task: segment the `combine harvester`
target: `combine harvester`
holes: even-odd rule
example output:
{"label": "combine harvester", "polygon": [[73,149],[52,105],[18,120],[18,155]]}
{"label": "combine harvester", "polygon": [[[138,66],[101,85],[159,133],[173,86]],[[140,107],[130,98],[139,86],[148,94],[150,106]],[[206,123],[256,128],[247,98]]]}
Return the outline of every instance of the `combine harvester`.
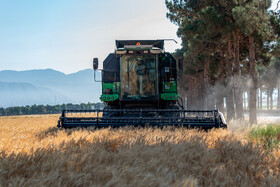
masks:
{"label": "combine harvester", "polygon": [[[83,127],[93,126],[98,128],[109,127],[136,126],[181,126],[207,129],[216,128],[226,128],[227,126],[222,113],[217,110],[185,110],[183,101],[179,96],[177,90],[177,70],[176,61],[170,53],[164,51],[164,40],[117,40],[115,53],[110,53],[103,63],[102,76],[102,94],[100,98],[105,104],[104,110],[63,110],[60,118],[58,122],[58,127],[64,128]],[[93,64],[94,70],[98,70],[98,59],[94,57]],[[96,75],[94,71],[94,80]]]}

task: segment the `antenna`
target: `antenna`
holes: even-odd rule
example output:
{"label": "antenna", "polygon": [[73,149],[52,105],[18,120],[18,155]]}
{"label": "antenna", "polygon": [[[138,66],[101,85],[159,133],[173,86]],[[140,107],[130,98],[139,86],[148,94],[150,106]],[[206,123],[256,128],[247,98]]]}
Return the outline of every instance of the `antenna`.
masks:
{"label": "antenna", "polygon": [[162,39],[160,40],[170,41],[174,41],[177,45],[178,42],[174,39]]}

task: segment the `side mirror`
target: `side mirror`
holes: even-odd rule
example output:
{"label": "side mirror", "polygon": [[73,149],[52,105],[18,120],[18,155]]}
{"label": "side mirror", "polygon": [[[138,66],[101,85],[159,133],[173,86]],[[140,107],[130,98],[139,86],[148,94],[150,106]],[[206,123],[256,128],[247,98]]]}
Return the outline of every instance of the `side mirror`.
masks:
{"label": "side mirror", "polygon": [[94,70],[98,69],[98,58],[94,58],[93,61],[93,68]]}

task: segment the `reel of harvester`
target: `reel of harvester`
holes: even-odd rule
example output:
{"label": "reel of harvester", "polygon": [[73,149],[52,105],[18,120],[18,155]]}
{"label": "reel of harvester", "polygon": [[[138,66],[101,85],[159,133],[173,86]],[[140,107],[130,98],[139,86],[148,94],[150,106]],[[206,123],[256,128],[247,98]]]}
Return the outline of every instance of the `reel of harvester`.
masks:
{"label": "reel of harvester", "polygon": [[227,128],[227,126],[223,114],[217,110],[189,110],[167,109],[106,109],[102,110],[63,110],[60,118],[58,122],[58,127],[63,128],[88,127],[104,128],[109,127],[116,127],[133,126],[137,127],[139,126],[144,127],[148,126],[155,127],[171,126],[176,127],[180,127],[199,128],[203,129],[220,128]]}

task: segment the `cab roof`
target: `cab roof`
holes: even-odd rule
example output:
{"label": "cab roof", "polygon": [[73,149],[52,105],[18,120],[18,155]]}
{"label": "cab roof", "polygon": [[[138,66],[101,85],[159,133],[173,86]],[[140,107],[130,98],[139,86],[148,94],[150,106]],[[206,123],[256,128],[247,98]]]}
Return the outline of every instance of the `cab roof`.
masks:
{"label": "cab roof", "polygon": [[133,46],[138,45],[142,46],[140,45],[153,45],[151,46],[159,48],[163,50],[164,48],[164,40],[116,40],[116,47],[119,48],[124,48],[124,46],[132,45]]}

